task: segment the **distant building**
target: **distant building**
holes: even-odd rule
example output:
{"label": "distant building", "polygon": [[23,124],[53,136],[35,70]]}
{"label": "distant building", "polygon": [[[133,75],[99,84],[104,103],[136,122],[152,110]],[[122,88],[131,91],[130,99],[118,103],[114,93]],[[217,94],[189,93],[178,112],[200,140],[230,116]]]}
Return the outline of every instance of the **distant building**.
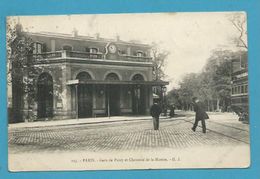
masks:
{"label": "distant building", "polygon": [[244,116],[242,115],[247,115],[247,119],[243,119],[241,118],[241,120],[248,120],[248,108],[249,104],[248,97],[249,97],[248,92],[248,65],[247,52],[241,52],[241,54],[236,58],[232,60],[232,79],[231,83],[232,83],[231,103],[232,108],[239,113],[240,113],[240,117]]}
{"label": "distant building", "polygon": [[32,39],[34,47],[32,53],[27,57],[31,65],[21,74],[21,78],[27,78],[33,80],[33,90],[27,93],[18,90],[19,88],[14,79],[12,83],[12,102],[14,117],[11,122],[19,122],[27,120],[45,120],[51,118],[57,118],[61,119],[68,118],[79,118],[104,116],[127,115],[125,114],[139,115],[148,114],[151,105],[153,101],[153,94],[152,87],[157,86],[164,87],[169,82],[161,81],[153,81],[152,74],[153,65],[149,45],[133,42],[126,42],[119,39],[119,37],[115,40],[101,38],[98,33],[96,37],[80,36],[75,29],[72,35],[67,34],[45,33],[28,33],[24,34]]}

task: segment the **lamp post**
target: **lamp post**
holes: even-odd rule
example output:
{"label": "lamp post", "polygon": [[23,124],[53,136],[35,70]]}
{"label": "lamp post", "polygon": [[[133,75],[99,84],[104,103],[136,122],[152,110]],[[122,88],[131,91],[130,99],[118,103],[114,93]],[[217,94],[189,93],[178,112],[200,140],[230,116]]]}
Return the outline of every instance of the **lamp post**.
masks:
{"label": "lamp post", "polygon": [[166,99],[166,95],[167,87],[163,86],[162,88],[163,94],[163,99],[162,104],[163,102],[163,108],[164,116],[167,116],[167,110]]}

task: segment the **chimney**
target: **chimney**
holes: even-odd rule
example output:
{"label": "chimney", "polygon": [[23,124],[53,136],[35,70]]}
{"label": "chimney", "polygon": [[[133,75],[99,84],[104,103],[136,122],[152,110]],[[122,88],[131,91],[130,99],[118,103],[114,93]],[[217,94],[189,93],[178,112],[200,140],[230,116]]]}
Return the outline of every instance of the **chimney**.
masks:
{"label": "chimney", "polygon": [[95,36],[96,34],[96,39],[100,39],[100,33],[96,33]]}
{"label": "chimney", "polygon": [[116,41],[120,41],[120,36],[118,35],[116,35]]}
{"label": "chimney", "polygon": [[73,37],[77,37],[78,35],[78,31],[75,27],[72,32]]}

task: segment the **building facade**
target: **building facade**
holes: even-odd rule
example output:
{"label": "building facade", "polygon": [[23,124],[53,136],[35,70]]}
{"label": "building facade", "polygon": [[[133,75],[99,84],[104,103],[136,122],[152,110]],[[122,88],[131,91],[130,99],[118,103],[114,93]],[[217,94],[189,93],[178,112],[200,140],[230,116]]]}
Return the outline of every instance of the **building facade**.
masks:
{"label": "building facade", "polygon": [[78,35],[77,31],[74,31],[72,35],[68,34],[40,33],[25,33],[33,41],[33,49],[28,58],[29,64],[23,73],[22,78],[32,79],[32,90],[23,93],[18,91],[14,79],[12,88],[13,100],[13,111],[20,113],[15,118],[16,122],[28,120],[31,121],[40,120],[44,120],[52,118],[62,119],[67,118],[79,118],[105,116],[128,115],[144,115],[149,113],[149,109],[153,101],[153,94],[152,87],[157,86],[164,87],[169,82],[159,81],[153,81],[153,63],[150,54],[151,46],[144,44],[133,42],[126,42],[119,39],[117,36],[117,40],[100,38],[98,33],[96,37],[82,36]]}
{"label": "building facade", "polygon": [[240,120],[247,121],[249,120],[248,116],[249,110],[249,104],[248,97],[249,99],[248,90],[248,65],[247,52],[241,52],[241,53],[238,58],[232,60],[232,78],[231,82],[232,84],[231,101],[231,105],[233,110],[239,114],[240,118]]}

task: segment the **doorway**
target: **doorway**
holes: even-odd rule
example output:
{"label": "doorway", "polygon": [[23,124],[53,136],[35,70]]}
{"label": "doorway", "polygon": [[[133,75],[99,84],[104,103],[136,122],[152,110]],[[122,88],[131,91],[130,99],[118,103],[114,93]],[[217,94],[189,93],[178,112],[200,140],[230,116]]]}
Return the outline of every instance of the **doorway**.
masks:
{"label": "doorway", "polygon": [[76,79],[78,79],[81,84],[79,84],[78,89],[78,93],[77,98],[78,104],[75,105],[78,105],[78,117],[81,118],[92,117],[93,101],[93,85],[88,84],[84,84],[91,80],[93,80],[92,79],[91,75],[87,72],[81,72],[77,75]]}
{"label": "doorway", "polygon": [[79,118],[92,117],[92,85],[90,85],[80,84],[78,87],[78,116]]}
{"label": "doorway", "polygon": [[120,87],[117,85],[109,85],[107,86],[106,95],[106,112],[107,116],[116,116],[120,115]]}
{"label": "doorway", "polygon": [[53,80],[50,74],[46,73],[44,73],[39,76],[37,84],[37,100],[38,104],[37,111],[37,117],[38,119],[52,117],[53,115]]}
{"label": "doorway", "polygon": [[132,102],[133,100],[132,104],[133,114],[137,115],[141,115],[145,114],[145,100],[144,87],[143,87],[139,85],[135,86],[134,86],[132,90]]}
{"label": "doorway", "polygon": [[[145,114],[145,107],[146,109],[145,102],[145,95],[144,88],[146,86],[140,85],[134,85],[132,89],[132,106],[133,114],[137,115],[141,115]],[[143,82],[144,80],[144,76],[140,74],[136,74],[132,77],[132,81],[139,82]]]}

